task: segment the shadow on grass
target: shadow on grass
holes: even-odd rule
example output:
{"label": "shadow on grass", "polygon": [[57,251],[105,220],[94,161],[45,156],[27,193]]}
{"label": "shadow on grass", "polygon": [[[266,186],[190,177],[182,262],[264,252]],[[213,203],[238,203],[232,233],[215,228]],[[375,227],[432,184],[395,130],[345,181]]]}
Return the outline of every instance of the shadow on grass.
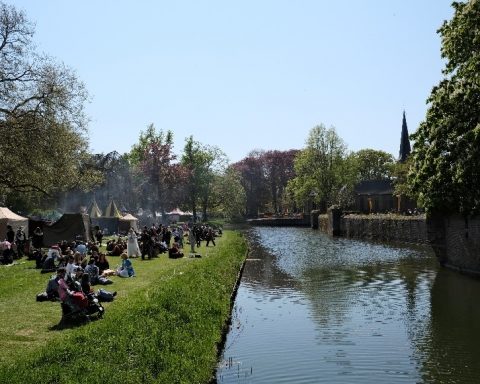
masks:
{"label": "shadow on grass", "polygon": [[102,319],[101,317],[95,316],[91,316],[89,317],[82,318],[71,320],[69,320],[61,319],[59,323],[48,328],[51,331],[61,331],[67,329],[72,329],[81,327],[93,322],[95,322]]}

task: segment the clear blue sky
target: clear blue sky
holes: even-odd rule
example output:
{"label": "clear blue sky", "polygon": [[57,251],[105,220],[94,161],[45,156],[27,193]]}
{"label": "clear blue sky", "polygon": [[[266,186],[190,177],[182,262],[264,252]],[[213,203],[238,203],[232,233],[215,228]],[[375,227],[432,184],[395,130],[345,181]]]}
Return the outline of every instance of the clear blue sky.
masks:
{"label": "clear blue sky", "polygon": [[153,122],[157,129],[173,130],[176,154],[181,154],[185,138],[191,135],[201,143],[219,146],[232,161],[238,161],[254,149],[303,149],[310,128],[320,123],[334,127],[351,151],[367,148],[384,150],[398,157],[402,116],[405,108],[410,133],[414,132],[426,115],[426,100],[432,88],[441,78],[440,39],[436,32],[444,20],[453,16],[450,0],[391,0],[335,1],[329,0],[155,1],[88,0],[80,1],[48,0],[16,0],[6,2],[24,10],[30,20],[36,23],[35,41],[39,49],[74,69],[91,94],[92,100],[87,109],[90,119],[90,147],[93,152],[129,151],[147,125]]}

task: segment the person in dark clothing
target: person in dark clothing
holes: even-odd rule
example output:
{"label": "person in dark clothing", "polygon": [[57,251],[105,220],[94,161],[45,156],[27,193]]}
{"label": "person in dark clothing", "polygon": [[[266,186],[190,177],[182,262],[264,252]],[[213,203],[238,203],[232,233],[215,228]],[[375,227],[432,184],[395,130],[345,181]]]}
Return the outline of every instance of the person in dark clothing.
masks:
{"label": "person in dark clothing", "polygon": [[169,258],[180,258],[184,256],[184,255],[180,250],[178,246],[178,243],[174,242],[171,248],[170,247],[168,252],[169,254]]}
{"label": "person in dark clothing", "polygon": [[43,232],[40,227],[36,227],[33,233],[32,240],[32,244],[34,248],[38,250],[39,249],[43,247],[43,240],[44,236]]}
{"label": "person in dark clothing", "polygon": [[208,248],[209,242],[212,242],[215,247],[216,245],[214,240],[215,236],[214,232],[212,228],[209,228],[207,231],[205,238],[206,242],[206,245]]}
{"label": "person in dark clothing", "polygon": [[11,225],[7,225],[7,227],[6,238],[9,243],[13,244],[15,240],[15,233]]}
{"label": "person in dark clothing", "polygon": [[26,235],[24,231],[22,226],[20,226],[15,235],[15,242],[17,246],[17,253],[19,258],[23,257],[25,248],[26,239]]}
{"label": "person in dark clothing", "polygon": [[102,246],[103,232],[100,228],[98,228],[95,234],[96,241],[98,242],[100,247]]}
{"label": "person in dark clothing", "polygon": [[98,260],[96,263],[99,269],[99,273],[102,274],[105,270],[110,269],[109,263],[104,253],[100,253],[99,256]]}

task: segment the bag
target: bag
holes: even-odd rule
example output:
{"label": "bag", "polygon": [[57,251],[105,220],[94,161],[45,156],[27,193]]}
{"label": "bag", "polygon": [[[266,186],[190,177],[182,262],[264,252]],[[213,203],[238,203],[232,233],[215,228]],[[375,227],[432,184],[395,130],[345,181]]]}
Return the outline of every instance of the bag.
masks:
{"label": "bag", "polygon": [[100,302],[110,302],[114,300],[114,294],[110,292],[103,289],[99,289],[97,293],[97,297]]}
{"label": "bag", "polygon": [[81,292],[74,292],[71,297],[73,304],[77,305],[80,308],[87,308],[88,306],[88,300],[86,296]]}

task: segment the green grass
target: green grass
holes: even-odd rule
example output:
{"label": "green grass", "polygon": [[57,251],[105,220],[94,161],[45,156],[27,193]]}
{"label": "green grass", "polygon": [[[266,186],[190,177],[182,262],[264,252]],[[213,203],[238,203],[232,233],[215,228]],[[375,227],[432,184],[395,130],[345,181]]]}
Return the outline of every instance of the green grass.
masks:
{"label": "green grass", "polygon": [[[238,232],[225,231],[223,237],[218,238],[217,247],[200,248],[201,259],[187,258],[172,260],[163,255],[156,259],[143,261],[137,259],[133,261],[137,277],[127,279],[113,278],[115,282],[106,288],[118,291],[116,301],[105,305],[106,313],[104,318],[79,327],[59,330],[55,327],[60,318],[60,307],[58,303],[45,302],[35,303],[35,294],[44,289],[48,275],[41,275],[30,262],[0,269],[0,357],[0,382],[21,383],[208,383],[216,366],[217,347],[225,321],[230,312],[230,297],[237,275],[246,253],[245,241]],[[119,262],[119,258],[109,257],[111,267]]]}

